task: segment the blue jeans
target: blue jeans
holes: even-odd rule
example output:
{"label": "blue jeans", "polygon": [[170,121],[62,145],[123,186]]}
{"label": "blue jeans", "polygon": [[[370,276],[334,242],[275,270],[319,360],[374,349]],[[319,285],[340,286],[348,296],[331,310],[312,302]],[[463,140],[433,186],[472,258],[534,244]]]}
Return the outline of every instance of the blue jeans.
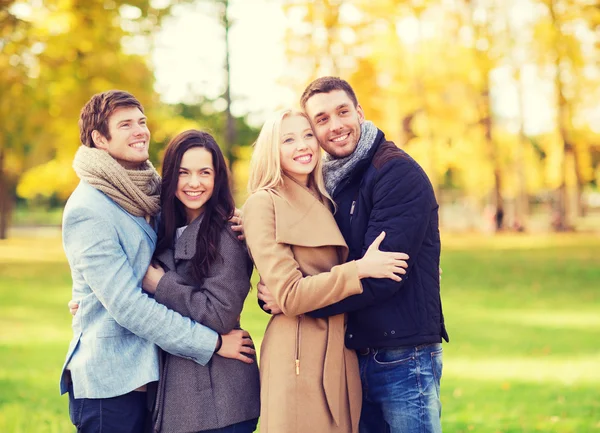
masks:
{"label": "blue jeans", "polygon": [[127,394],[111,398],[90,399],[86,398],[74,399],[72,386],[69,386],[69,413],[71,421],[77,429],[77,433],[144,433],[145,422],[149,419],[148,414],[146,392],[139,392],[133,391]]}
{"label": "blue jeans", "polygon": [[257,426],[258,420],[257,418],[253,419],[230,425],[219,429],[204,430],[200,433],[250,433],[254,432]]}
{"label": "blue jeans", "polygon": [[359,429],[360,433],[441,433],[440,381],[442,374],[442,345],[438,343],[414,347],[407,346],[390,349],[366,349],[357,351],[358,355],[363,393],[363,403]]}

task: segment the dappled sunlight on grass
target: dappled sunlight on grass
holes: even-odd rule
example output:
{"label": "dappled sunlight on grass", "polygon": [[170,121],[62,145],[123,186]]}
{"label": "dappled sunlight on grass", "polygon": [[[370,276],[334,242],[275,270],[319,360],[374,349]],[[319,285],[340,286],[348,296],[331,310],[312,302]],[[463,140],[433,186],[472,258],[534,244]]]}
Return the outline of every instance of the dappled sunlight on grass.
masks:
{"label": "dappled sunlight on grass", "polygon": [[25,237],[11,238],[4,240],[0,240],[0,263],[12,263],[16,262],[31,263],[66,263],[66,257],[61,244],[60,234],[55,234],[49,237]]}
{"label": "dappled sunlight on grass", "polygon": [[600,233],[562,233],[558,234],[554,233],[529,234],[511,233],[488,234],[474,233],[445,233],[441,231],[443,249],[460,250],[469,250],[480,248],[495,250],[522,250],[566,247],[569,246],[588,246],[600,243]]}
{"label": "dappled sunlight on grass", "polygon": [[490,357],[483,352],[479,358],[462,358],[456,355],[447,358],[444,365],[444,376],[455,379],[504,382],[515,380],[522,382],[531,382],[535,383],[554,382],[569,385],[577,383],[588,384],[600,384],[600,351],[594,356],[581,356],[574,354],[568,357],[560,356],[535,357],[531,356]]}

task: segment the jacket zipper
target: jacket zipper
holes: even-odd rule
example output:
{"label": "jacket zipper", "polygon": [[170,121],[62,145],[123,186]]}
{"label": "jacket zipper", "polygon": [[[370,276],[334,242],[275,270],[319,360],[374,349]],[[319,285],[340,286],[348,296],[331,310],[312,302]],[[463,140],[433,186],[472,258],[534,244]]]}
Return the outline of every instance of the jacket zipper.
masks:
{"label": "jacket zipper", "polygon": [[352,222],[353,216],[355,208],[356,202],[356,200],[355,200],[353,201],[352,202],[350,212],[350,225]]}
{"label": "jacket zipper", "polygon": [[296,337],[295,358],[295,369],[296,375],[300,375],[300,351],[301,329],[301,324],[302,316],[298,316],[297,321]]}

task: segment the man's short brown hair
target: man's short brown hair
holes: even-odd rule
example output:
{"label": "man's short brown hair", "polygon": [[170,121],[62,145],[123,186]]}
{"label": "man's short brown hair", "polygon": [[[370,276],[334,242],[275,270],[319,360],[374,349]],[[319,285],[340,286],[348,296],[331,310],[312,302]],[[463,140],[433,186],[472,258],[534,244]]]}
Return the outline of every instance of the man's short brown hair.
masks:
{"label": "man's short brown hair", "polygon": [[109,129],[108,120],[112,113],[119,108],[126,107],[138,107],[140,111],[144,112],[143,106],[134,96],[127,92],[119,90],[112,90],[96,94],[85,104],[80,113],[79,123],[80,133],[80,139],[82,144],[89,147],[95,147],[92,137],[92,133],[95,129],[103,136],[109,140],[111,139]]}
{"label": "man's short brown hair", "polygon": [[325,76],[317,79],[310,83],[304,91],[301,97],[300,103],[303,110],[306,110],[306,103],[313,95],[323,93],[329,93],[335,90],[343,90],[352,101],[355,107],[359,105],[354,91],[348,82],[338,77]]}

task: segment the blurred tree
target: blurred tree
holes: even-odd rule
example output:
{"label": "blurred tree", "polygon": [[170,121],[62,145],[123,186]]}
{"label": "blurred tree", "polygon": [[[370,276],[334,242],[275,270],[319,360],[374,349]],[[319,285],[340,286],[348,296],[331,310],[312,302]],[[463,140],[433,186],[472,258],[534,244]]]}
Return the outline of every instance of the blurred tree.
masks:
{"label": "blurred tree", "polygon": [[[4,198],[14,202],[14,186],[18,183],[17,192],[24,198],[59,196],[64,199],[70,193],[77,181],[70,166],[74,152],[80,144],[77,120],[81,107],[93,94],[113,88],[120,88],[135,94],[146,108],[151,126],[160,122],[160,118],[152,116],[160,102],[153,89],[153,75],[146,60],[151,45],[149,38],[169,9],[171,3],[159,8],[151,6],[155,3],[149,0],[116,1],[92,0],[39,0],[33,4],[11,1],[0,12],[1,23],[0,44],[3,48],[0,54],[0,64],[11,66],[0,69],[0,84],[4,95],[12,95],[0,102],[0,116],[3,120],[2,161],[12,160],[14,175],[8,178],[0,165],[0,184],[9,186],[2,188]],[[10,216],[10,206],[1,206],[0,237],[6,235],[4,229]]]}

